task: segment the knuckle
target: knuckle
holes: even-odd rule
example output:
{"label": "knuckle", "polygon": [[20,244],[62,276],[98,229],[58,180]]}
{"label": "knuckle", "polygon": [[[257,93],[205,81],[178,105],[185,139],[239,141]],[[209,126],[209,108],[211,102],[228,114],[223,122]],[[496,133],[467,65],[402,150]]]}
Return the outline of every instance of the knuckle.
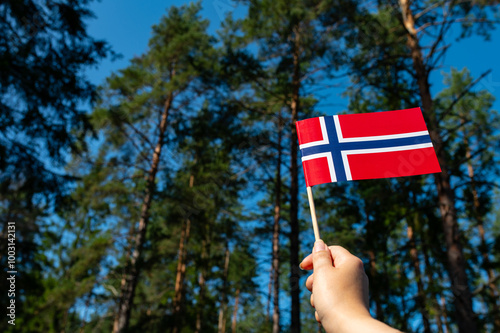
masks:
{"label": "knuckle", "polygon": [[341,249],[342,249],[344,248],[338,245],[331,245],[333,246],[329,246],[329,249],[333,251],[337,251]]}
{"label": "knuckle", "polygon": [[364,271],[364,264],[362,260],[360,258],[353,256],[352,262],[354,267],[355,267],[360,270]]}

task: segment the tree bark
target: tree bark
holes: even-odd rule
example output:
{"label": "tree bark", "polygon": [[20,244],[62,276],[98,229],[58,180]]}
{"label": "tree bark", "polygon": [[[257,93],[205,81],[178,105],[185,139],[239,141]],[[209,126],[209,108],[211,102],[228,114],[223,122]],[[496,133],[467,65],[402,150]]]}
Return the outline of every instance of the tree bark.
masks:
{"label": "tree bark", "polygon": [[[375,303],[376,308],[376,312],[375,315],[378,320],[383,321],[384,321],[384,312],[381,303],[378,288],[372,288],[373,293],[371,298],[372,298]],[[375,259],[375,254],[373,250],[369,248],[368,252],[369,262],[369,269],[370,279],[371,281],[376,280],[375,278],[377,274],[377,271]]]}
{"label": "tree bark", "polygon": [[[425,269],[424,271],[428,281],[431,283],[434,281],[433,273],[431,270],[432,266],[430,262],[428,253],[427,252],[429,249],[429,244],[426,239],[426,235],[421,230],[422,248],[422,252],[424,260]],[[435,288],[430,288],[430,298],[433,300],[431,304],[435,304],[435,316],[436,324],[438,329],[438,333],[443,333],[443,323],[441,317],[447,315],[442,313],[442,309],[438,301],[439,297],[438,293],[435,290]]]}
{"label": "tree bark", "polygon": [[240,291],[239,287],[236,291],[235,298],[235,302],[233,312],[232,322],[231,329],[232,333],[236,333],[237,325],[237,319],[238,309],[239,301]]}
{"label": "tree bark", "polygon": [[425,333],[431,333],[429,318],[429,314],[426,308],[426,302],[425,291],[422,280],[422,275],[420,267],[420,262],[418,256],[418,251],[416,245],[414,234],[414,226],[409,224],[407,227],[407,234],[409,245],[410,251],[410,255],[413,265],[415,274],[415,278],[417,285],[417,289],[418,293],[417,295],[416,302],[419,308],[422,315],[422,319]]}
{"label": "tree bark", "polygon": [[139,274],[140,274],[139,264],[146,235],[146,231],[149,218],[149,213],[155,188],[156,175],[158,171],[161,153],[164,142],[165,133],[167,126],[167,119],[173,100],[173,94],[169,93],[165,101],[160,123],[157,141],[153,154],[150,169],[147,176],[145,195],[142,204],[138,230],[133,240],[134,248],[128,263],[127,271],[122,283],[120,302],[113,326],[113,333],[121,333],[126,331],[128,327],[132,305]]}
{"label": "tree bark", "polygon": [[441,295],[440,298],[440,306],[442,310],[443,315],[444,333],[448,333],[450,331],[448,319],[446,311],[446,303],[445,299],[443,295]]}
{"label": "tree bark", "polygon": [[225,333],[225,329],[226,323],[225,318],[226,302],[226,298],[228,282],[228,273],[230,257],[230,253],[228,244],[226,244],[225,257],[223,276],[223,287],[220,299],[219,315],[218,322],[218,333]]}
{"label": "tree bark", "polygon": [[[190,233],[191,220],[187,217],[183,222],[179,244],[178,259],[176,274],[176,278],[174,295],[173,304],[173,312],[172,316],[174,323],[172,329],[172,333],[177,333],[181,330],[182,326],[182,317],[183,299],[184,283],[186,268],[187,244],[189,239]],[[194,184],[194,175],[190,175],[189,188],[193,188]]]}
{"label": "tree bark", "polygon": [[448,172],[446,155],[443,149],[443,141],[439,131],[439,125],[433,109],[433,102],[430,91],[429,74],[425,64],[423,55],[415,27],[415,20],[408,0],[399,0],[402,14],[403,23],[407,31],[407,44],[412,59],[424,114],[427,118],[430,129],[430,135],[436,151],[439,163],[444,172],[435,174],[435,182],[437,187],[439,206],[442,219],[442,224],[445,238],[448,267],[448,272],[454,295],[454,303],[459,332],[464,333],[477,333],[476,317],[472,307],[472,297],[466,272],[466,265],[461,244],[455,204],[455,195],[450,183],[450,176]]}
{"label": "tree bark", "polygon": [[300,288],[299,284],[300,276],[300,272],[298,268],[299,262],[299,232],[298,209],[298,167],[297,163],[298,143],[296,128],[296,123],[298,119],[299,105],[300,75],[300,33],[297,25],[294,29],[293,58],[292,91],[290,109],[291,107],[291,157],[290,174],[291,178],[290,195],[290,258],[291,272],[290,276],[291,298],[291,333],[300,333],[301,328],[300,311]]}
{"label": "tree bark", "polygon": [[[400,312],[402,316],[400,326],[397,328],[401,330],[401,331],[406,332],[408,331],[408,322],[409,314],[407,302],[405,296],[406,296],[406,292],[405,288],[401,283],[397,289],[398,292],[401,299],[401,308]],[[401,266],[397,266],[396,269],[396,275],[398,279],[401,279],[401,276],[406,273],[404,273]],[[387,275],[387,272],[386,265],[384,265],[383,275]]]}
{"label": "tree bark", "polygon": [[[376,257],[374,249],[375,247],[371,242],[367,244],[367,252],[369,260],[368,267],[369,265],[369,269],[367,273],[370,281],[370,285],[375,284],[381,285],[380,283],[375,281],[379,280],[377,276],[378,275],[376,261]],[[375,315],[378,320],[384,321],[384,312],[382,307],[382,303],[380,297],[381,292],[381,288],[374,287],[376,288],[371,288],[372,294],[370,298],[374,301],[376,307],[376,311]],[[376,236],[373,235],[373,228],[367,206],[369,206],[365,198],[364,200],[364,209],[365,221],[366,239],[369,240],[375,239]]]}
{"label": "tree bark", "polygon": [[439,333],[443,333],[443,324],[441,320],[441,312],[439,306],[438,307],[439,311],[436,311],[435,315],[435,319],[437,328],[437,332]]}
{"label": "tree bark", "polygon": [[199,274],[198,280],[199,286],[199,295],[197,305],[197,310],[195,328],[195,333],[202,333],[202,324],[203,314],[205,303],[206,284],[207,270],[207,261],[209,256],[210,236],[210,230],[209,225],[206,225],[205,232],[205,237],[202,241],[201,266],[201,270]]}
{"label": "tree bark", "polygon": [[280,284],[279,283],[280,270],[279,249],[280,224],[281,194],[281,173],[282,153],[282,149],[281,145],[282,141],[282,124],[281,109],[278,115],[278,138],[277,147],[278,151],[277,168],[275,186],[275,197],[274,216],[272,253],[273,289],[274,289],[273,296],[273,333],[279,333],[280,329],[279,293]]}
{"label": "tree bark", "polygon": [[274,273],[273,267],[273,263],[271,263],[271,266],[269,270],[269,274],[268,293],[267,298],[266,317],[266,322],[269,322],[271,317],[270,315],[273,289]]}

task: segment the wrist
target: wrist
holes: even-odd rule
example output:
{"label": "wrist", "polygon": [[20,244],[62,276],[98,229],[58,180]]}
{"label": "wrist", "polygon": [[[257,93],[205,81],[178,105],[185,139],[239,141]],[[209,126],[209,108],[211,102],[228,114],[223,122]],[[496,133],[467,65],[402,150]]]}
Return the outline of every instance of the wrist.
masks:
{"label": "wrist", "polygon": [[325,318],[325,323],[322,319],[322,325],[327,333],[356,333],[360,332],[381,333],[393,333],[400,332],[373,318],[365,308],[360,309],[356,309],[346,312],[336,312],[334,311]]}
{"label": "wrist", "polygon": [[373,320],[369,312],[365,307],[360,306],[358,307],[352,307],[348,309],[350,310],[339,311],[339,309],[333,309],[327,313],[322,316],[321,321],[322,325],[327,333],[343,333],[358,332],[356,329],[358,323],[362,322],[364,323]]}

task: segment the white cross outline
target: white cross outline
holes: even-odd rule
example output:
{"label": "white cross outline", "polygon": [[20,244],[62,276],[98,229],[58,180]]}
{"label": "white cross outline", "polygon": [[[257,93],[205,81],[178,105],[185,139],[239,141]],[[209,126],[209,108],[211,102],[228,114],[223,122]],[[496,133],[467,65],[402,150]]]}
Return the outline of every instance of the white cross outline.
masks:
{"label": "white cross outline", "polygon": [[302,157],[302,162],[310,160],[315,159],[326,157],[329,168],[330,178],[331,176],[331,182],[337,182],[337,179],[333,162],[333,160],[331,152],[324,152],[326,153],[321,153],[305,156],[307,157]]}
{"label": "white cross outline", "polygon": [[347,181],[352,181],[352,177],[348,161],[347,156],[353,154],[367,154],[372,153],[393,152],[398,151],[413,150],[425,148],[433,148],[433,144],[432,143],[417,144],[413,145],[392,147],[382,148],[362,149],[341,151],[341,154],[346,176]]}
{"label": "white cross outline", "polygon": [[324,117],[319,117],[320,125],[323,139],[321,140],[310,142],[300,145],[299,144],[299,149],[303,149],[313,147],[319,145],[329,144],[329,141],[325,123]]}
{"label": "white cross outline", "polygon": [[372,141],[403,138],[414,137],[425,135],[429,135],[428,130],[422,131],[413,132],[397,134],[384,135],[374,136],[356,137],[352,138],[344,138],[342,132],[339,120],[338,115],[333,116],[339,143],[355,142]]}

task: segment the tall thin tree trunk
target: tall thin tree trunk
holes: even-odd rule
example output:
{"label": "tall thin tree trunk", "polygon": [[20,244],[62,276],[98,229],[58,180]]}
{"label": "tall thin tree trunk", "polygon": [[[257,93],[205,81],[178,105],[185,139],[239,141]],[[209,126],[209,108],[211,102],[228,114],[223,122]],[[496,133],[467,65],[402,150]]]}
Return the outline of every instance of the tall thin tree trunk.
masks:
{"label": "tall thin tree trunk", "polygon": [[[174,321],[174,324],[172,328],[172,333],[177,333],[181,330],[182,322],[183,293],[184,287],[184,283],[186,268],[187,244],[189,239],[190,233],[191,220],[187,217],[183,222],[179,243],[178,258],[175,287],[174,293],[173,306],[173,312],[172,317]],[[190,174],[189,188],[193,188],[194,184],[194,175]]]}
{"label": "tall thin tree trunk", "polygon": [[[397,289],[401,299],[401,310],[399,311],[402,315],[402,321],[400,325],[399,329],[404,332],[408,331],[408,319],[409,315],[407,309],[407,303],[405,298],[406,294],[405,288],[403,285],[399,285]],[[398,279],[401,279],[401,277],[403,273],[401,270],[401,266],[397,266],[396,269],[396,275]],[[386,265],[384,265],[384,270],[382,274],[387,275]]]}
{"label": "tall thin tree trunk", "polygon": [[207,261],[209,256],[210,236],[210,228],[208,223],[205,228],[205,237],[202,241],[201,265],[201,269],[198,280],[199,286],[199,295],[197,305],[197,310],[195,328],[195,333],[200,333],[204,331],[202,329],[203,327],[202,323],[203,319],[203,313],[205,305],[206,289],[207,265]]}
{"label": "tall thin tree trunk", "polygon": [[433,102],[430,91],[429,74],[427,70],[415,27],[415,20],[411,9],[409,0],[399,0],[404,25],[407,31],[407,44],[412,58],[424,113],[430,125],[430,135],[437,153],[438,160],[443,172],[435,174],[435,181],[438,191],[438,199],[445,239],[448,265],[448,271],[454,295],[454,302],[459,332],[464,333],[477,333],[476,317],[472,307],[472,297],[466,271],[466,265],[459,233],[459,229],[456,212],[454,191],[451,187],[447,164],[447,158],[443,146],[443,140],[439,132],[439,125],[433,109]]}
{"label": "tall thin tree trunk", "polygon": [[418,257],[418,251],[416,245],[414,234],[414,227],[415,226],[408,224],[407,229],[407,235],[409,243],[410,252],[410,256],[413,264],[416,283],[417,283],[417,289],[418,293],[417,295],[416,302],[419,308],[422,315],[422,319],[425,333],[431,333],[429,318],[429,314],[426,308],[426,302],[425,291],[422,280],[422,275],[420,267],[420,261]]}
{"label": "tall thin tree trunk", "polygon": [[493,332],[500,332],[500,309],[498,305],[498,292],[495,283],[496,277],[491,265],[488,251],[488,247],[486,242],[483,217],[480,212],[480,204],[474,174],[474,169],[471,160],[471,152],[469,147],[468,134],[464,129],[464,143],[466,147],[466,155],[468,162],[467,166],[468,168],[468,174],[470,181],[470,186],[473,197],[473,213],[476,223],[480,240],[480,250],[482,258],[482,265],[488,276],[488,283],[490,298],[490,302],[492,310],[493,328],[494,326]]}
{"label": "tall thin tree trunk", "polygon": [[[491,267],[491,264],[485,237],[484,232],[484,224],[482,216],[479,215],[479,199],[474,178],[474,170],[471,164],[469,162],[468,167],[472,193],[474,200],[474,214],[476,217],[477,228],[479,234],[481,255],[483,259],[482,265],[488,276],[488,283],[490,298],[490,303],[493,310],[493,332],[500,332],[500,310],[498,304],[498,295],[497,288],[494,282],[496,279],[495,273]],[[470,151],[468,149],[466,154],[470,155]]]}
{"label": "tall thin tree trunk", "polygon": [[240,289],[238,288],[236,291],[235,298],[235,302],[233,312],[231,329],[232,333],[236,333],[237,325],[237,318],[239,302],[240,293]]}
{"label": "tall thin tree trunk", "polygon": [[[369,270],[368,272],[371,283],[377,280],[377,276],[378,274],[376,264],[376,258],[373,244],[369,244],[367,253],[369,258]],[[371,299],[375,302],[376,310],[375,314],[377,319],[384,322],[384,313],[381,302],[380,297],[381,288],[372,288],[372,292]],[[365,199],[364,206],[364,212],[366,224],[365,223],[366,237],[367,240],[375,239],[373,233],[371,223],[369,216],[366,200]]]}
{"label": "tall thin tree trunk", "polygon": [[226,299],[228,283],[228,275],[230,256],[229,246],[226,242],[225,258],[223,276],[223,287],[220,298],[219,316],[218,321],[218,333],[225,333],[226,324],[225,317],[225,312],[227,304]]}
{"label": "tall thin tree trunk", "polygon": [[448,333],[450,331],[449,326],[449,324],[446,309],[446,301],[443,295],[441,295],[440,298],[440,306],[442,310],[443,316],[444,329],[444,333]]}
{"label": "tall thin tree trunk", "polygon": [[300,34],[299,27],[295,25],[294,32],[293,63],[292,87],[291,105],[291,159],[290,174],[291,178],[290,195],[290,258],[291,272],[290,276],[291,298],[291,333],[300,333],[301,328],[300,311],[300,285],[299,287],[300,272],[298,268],[299,262],[299,232],[298,209],[298,167],[297,163],[298,143],[296,128],[296,123],[298,119],[299,105],[300,75]]}
{"label": "tall thin tree trunk", "polygon": [[271,317],[270,314],[271,305],[272,299],[273,286],[274,276],[273,264],[271,264],[271,266],[269,270],[269,276],[268,291],[267,298],[266,317],[266,322],[269,322]]}
{"label": "tall thin tree trunk", "polygon": [[[377,288],[373,288],[373,293],[371,298],[372,298],[375,303],[376,308],[376,312],[375,315],[378,320],[383,321],[384,321],[384,312],[382,307],[378,289]],[[374,252],[371,248],[369,251],[368,249],[369,265],[369,270],[370,276],[372,281],[376,279],[377,271],[375,259],[375,254]]]}
{"label": "tall thin tree trunk", "polygon": [[[128,237],[127,239],[128,245],[124,252],[124,260],[125,262],[129,262],[133,246],[133,240],[135,233],[136,235],[135,231],[136,227],[134,223],[131,223],[128,233]],[[122,290],[125,288],[127,281],[127,273],[128,268],[129,267],[125,266],[122,271],[122,277],[120,283],[120,290]],[[116,323],[116,319],[115,317],[115,321],[114,325]],[[122,296],[123,295],[120,295],[120,300]]]}
{"label": "tall thin tree trunk", "polygon": [[198,279],[199,289],[199,301],[197,304],[198,312],[197,310],[195,328],[195,333],[199,333],[201,332],[202,324],[201,325],[202,318],[202,314],[204,302],[205,292],[206,283],[204,274],[200,272],[199,275]]}
{"label": "tall thin tree trunk", "polygon": [[435,315],[435,319],[438,332],[439,333],[443,333],[443,324],[441,318],[441,311],[436,311]]}
{"label": "tall thin tree trunk", "polygon": [[272,256],[273,260],[272,264],[274,293],[273,294],[273,333],[279,333],[280,329],[280,318],[279,295],[279,290],[280,286],[279,281],[280,271],[279,248],[281,201],[281,174],[282,152],[282,120],[281,109],[278,115],[278,139],[277,146],[278,152],[276,177],[275,186],[275,199],[274,214],[273,237],[273,245]]}
{"label": "tall thin tree trunk", "polygon": [[121,294],[119,306],[113,325],[113,333],[121,333],[127,330],[129,322],[132,305],[139,274],[140,274],[139,264],[146,235],[146,231],[149,218],[149,213],[155,188],[156,175],[158,171],[161,153],[164,143],[165,132],[167,127],[167,119],[173,100],[173,94],[169,93],[165,101],[160,123],[157,141],[153,154],[150,168],[147,175],[145,195],[142,204],[138,230],[133,240],[134,248],[129,260],[126,275],[121,290]]}
{"label": "tall thin tree trunk", "polygon": [[[429,257],[427,252],[429,248],[429,244],[426,240],[426,235],[421,231],[422,248],[422,252],[424,259],[425,269],[424,271],[428,281],[430,283],[434,282],[433,273],[430,268],[433,267],[430,262]],[[438,301],[438,294],[435,290],[435,288],[429,288],[430,295],[432,300],[433,300],[432,304],[435,304],[435,316],[436,324],[438,329],[438,333],[443,333],[443,323],[441,319],[445,314],[442,313],[442,309]]]}

